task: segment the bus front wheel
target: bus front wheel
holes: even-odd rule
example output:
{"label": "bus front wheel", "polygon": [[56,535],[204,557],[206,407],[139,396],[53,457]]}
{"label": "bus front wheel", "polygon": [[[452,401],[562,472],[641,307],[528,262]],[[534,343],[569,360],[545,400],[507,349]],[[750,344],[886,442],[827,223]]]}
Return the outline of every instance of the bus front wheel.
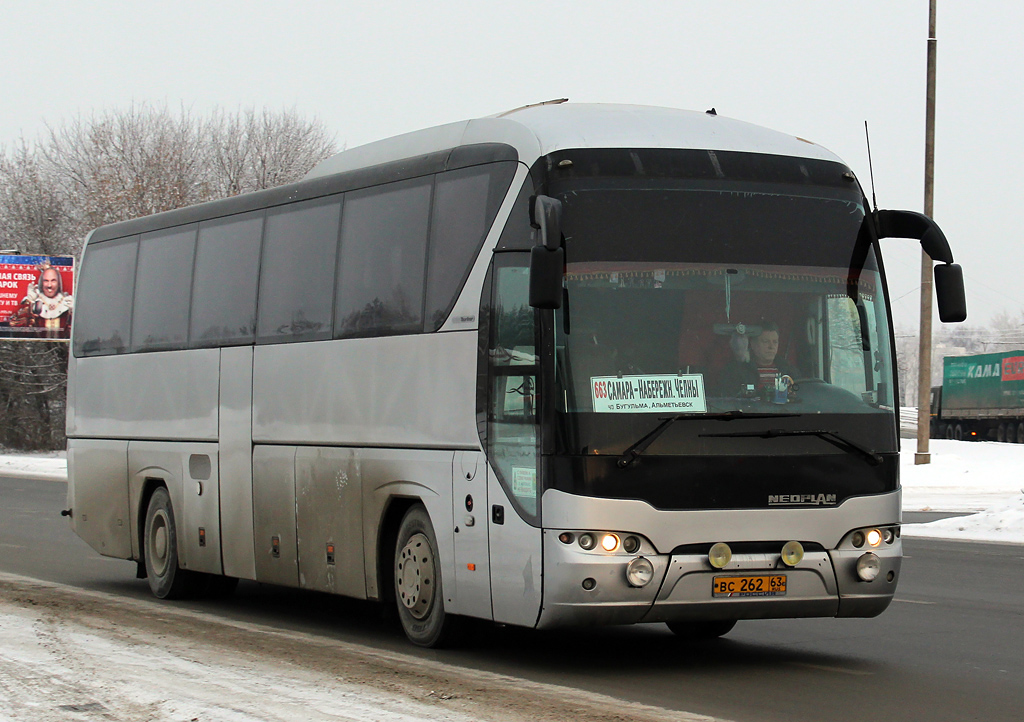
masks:
{"label": "bus front wheel", "polygon": [[668,628],[677,636],[683,639],[696,641],[713,639],[723,636],[733,629],[736,624],[736,620],[714,620],[716,621],[693,622],[666,622]]}
{"label": "bus front wheel", "polygon": [[402,521],[398,532],[394,563],[394,584],[397,610],[404,632],[410,641],[421,647],[439,647],[452,640],[457,619],[444,611],[443,592],[436,538],[428,515],[424,506],[418,505],[409,509]]}
{"label": "bus front wheel", "polygon": [[161,486],[156,489],[151,496],[147,510],[144,532],[144,549],[147,577],[152,593],[159,598],[173,599],[185,596],[190,586],[189,572],[179,567],[178,558],[175,519],[169,494],[166,488]]}

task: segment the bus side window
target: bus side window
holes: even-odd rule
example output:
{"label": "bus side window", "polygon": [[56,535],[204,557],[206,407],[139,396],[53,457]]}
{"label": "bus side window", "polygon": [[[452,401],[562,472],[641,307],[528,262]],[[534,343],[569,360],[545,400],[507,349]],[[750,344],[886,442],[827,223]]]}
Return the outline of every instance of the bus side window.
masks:
{"label": "bus side window", "polygon": [[528,305],[529,267],[506,264],[506,259],[527,261],[523,254],[501,254],[494,267],[491,333],[488,355],[489,376],[487,445],[489,459],[503,486],[529,517],[537,514],[538,484],[538,434],[536,402],[538,359],[536,351],[535,310]]}
{"label": "bus side window", "polygon": [[516,162],[503,162],[448,171],[437,176],[432,212],[431,231],[428,254],[425,314],[427,331],[434,331],[441,327],[448,316],[463,286],[508,189],[515,171]]}
{"label": "bus side window", "polygon": [[257,285],[263,224],[262,211],[222,221],[204,222],[200,226],[197,244],[191,314],[190,344],[194,347],[252,343],[255,330]]}
{"label": "bus side window", "polygon": [[267,213],[259,291],[257,334],[260,341],[270,342],[319,340],[330,337],[335,265],[342,198],[336,196],[287,205]]}
{"label": "bus side window", "polygon": [[76,297],[74,344],[75,357],[124,353],[127,349],[130,338],[135,270],[139,236],[89,245],[84,258],[82,272]]}
{"label": "bus side window", "polygon": [[136,277],[131,350],[138,351],[182,348],[187,340],[190,296],[194,252],[197,226],[191,225],[142,235],[140,239]]}
{"label": "bus side window", "polygon": [[374,336],[421,332],[423,327],[423,293],[427,238],[433,178],[427,177],[383,185],[347,194],[342,225],[335,321],[335,337]]}

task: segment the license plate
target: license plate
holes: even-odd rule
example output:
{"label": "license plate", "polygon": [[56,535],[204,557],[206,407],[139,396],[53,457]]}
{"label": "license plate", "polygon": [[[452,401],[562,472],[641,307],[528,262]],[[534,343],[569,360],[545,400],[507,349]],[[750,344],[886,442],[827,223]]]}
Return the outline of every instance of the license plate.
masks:
{"label": "license plate", "polygon": [[757,597],[784,596],[786,592],[786,575],[757,575],[755,576],[734,576],[714,577],[713,582],[713,597]]}

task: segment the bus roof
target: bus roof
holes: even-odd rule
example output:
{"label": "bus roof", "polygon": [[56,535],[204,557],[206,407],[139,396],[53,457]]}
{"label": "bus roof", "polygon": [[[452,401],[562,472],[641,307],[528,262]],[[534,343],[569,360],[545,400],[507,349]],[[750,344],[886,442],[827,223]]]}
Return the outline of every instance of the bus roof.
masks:
{"label": "bus roof", "polygon": [[310,179],[476,143],[503,143],[516,148],[522,161],[530,165],[537,158],[559,150],[575,148],[685,148],[705,150],[735,151],[801,157],[841,162],[833,153],[816,144],[791,135],[706,112],[699,112],[650,106],[553,102],[521,108],[485,118],[457,122],[404,134],[343,151],[321,162],[305,178]]}

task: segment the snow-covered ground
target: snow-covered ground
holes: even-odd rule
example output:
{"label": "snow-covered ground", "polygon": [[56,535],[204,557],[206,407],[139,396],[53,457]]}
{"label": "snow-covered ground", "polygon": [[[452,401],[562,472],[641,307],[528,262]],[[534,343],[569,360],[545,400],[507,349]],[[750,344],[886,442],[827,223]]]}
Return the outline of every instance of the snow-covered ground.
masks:
{"label": "snow-covered ground", "polygon": [[[923,524],[906,524],[903,531],[906,535],[969,540],[1024,543],[1024,445],[983,442],[962,442],[934,439],[930,441],[931,464],[914,465],[916,440],[904,438],[901,459],[901,480],[903,488],[903,506],[905,511],[963,512],[971,514]],[[66,456],[62,453],[27,455],[0,455],[0,474],[42,479],[66,480]]]}

